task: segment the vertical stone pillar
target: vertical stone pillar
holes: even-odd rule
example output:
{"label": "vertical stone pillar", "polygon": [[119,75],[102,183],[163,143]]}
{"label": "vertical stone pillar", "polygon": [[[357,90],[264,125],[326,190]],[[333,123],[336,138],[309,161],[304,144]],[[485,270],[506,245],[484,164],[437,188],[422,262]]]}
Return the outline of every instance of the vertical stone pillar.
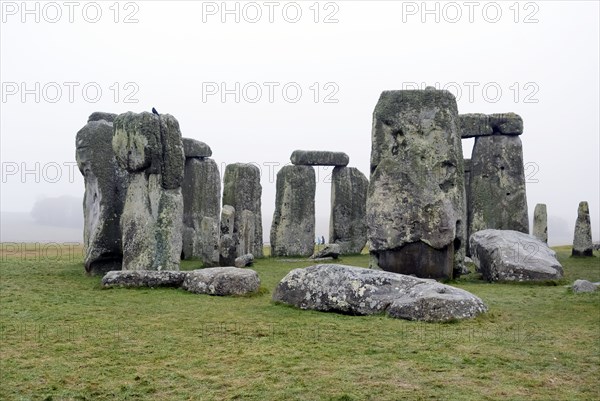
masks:
{"label": "vertical stone pillar", "polygon": [[578,215],[575,226],[572,256],[593,256],[593,245],[592,240],[591,225],[588,202],[584,201],[579,203],[578,211]]}
{"label": "vertical stone pillar", "polygon": [[182,240],[183,200],[181,190],[185,160],[179,124],[173,116],[167,114],[159,116],[146,112],[139,114],[128,112],[115,117],[112,144],[118,164],[129,172],[129,182],[121,221],[123,248],[123,270],[179,270]]}
{"label": "vertical stone pillar", "polygon": [[385,91],[381,94],[373,115],[371,170],[367,206],[368,241],[372,259],[381,269],[406,274],[414,274],[420,277],[450,278],[461,270],[465,236],[464,172],[461,139],[456,100],[450,92],[428,88],[424,90]]}
{"label": "vertical stone pillar", "polygon": [[271,252],[272,256],[309,256],[313,254],[315,234],[315,200],[316,182],[314,168],[309,166],[299,165],[284,166],[277,174],[276,185],[276,201],[274,215],[270,234]]}
{"label": "vertical stone pillar", "polygon": [[536,204],[534,211],[533,226],[533,230],[532,235],[542,241],[546,243],[548,242],[548,237],[547,214],[547,209],[545,204]]}
{"label": "vertical stone pillar", "polygon": [[341,253],[344,254],[359,254],[365,246],[367,233],[366,218],[366,204],[369,181],[357,168],[349,167],[335,167],[332,173],[331,198],[331,208],[329,242],[339,244]]}

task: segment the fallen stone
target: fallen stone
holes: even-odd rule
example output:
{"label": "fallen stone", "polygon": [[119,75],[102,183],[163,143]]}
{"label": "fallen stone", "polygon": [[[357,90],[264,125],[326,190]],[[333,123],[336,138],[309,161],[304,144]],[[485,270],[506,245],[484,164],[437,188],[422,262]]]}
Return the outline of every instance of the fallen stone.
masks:
{"label": "fallen stone", "polygon": [[251,254],[248,254],[237,257],[234,262],[235,267],[239,268],[243,268],[252,265],[254,261],[254,256]]}
{"label": "fallen stone", "polygon": [[178,287],[182,284],[187,273],[186,272],[165,270],[160,271],[152,270],[137,270],[133,271],[111,271],[105,274],[102,280],[102,286],[107,287],[149,287],[153,288],[160,287]]}
{"label": "fallen stone", "polygon": [[199,294],[220,295],[243,295],[255,292],[259,289],[260,281],[258,274],[254,270],[248,269],[241,269],[234,267],[215,267],[191,271],[187,274],[181,288],[191,292]]}
{"label": "fallen stone", "polygon": [[512,230],[499,230],[487,229],[472,234],[470,240],[471,257],[485,280],[491,281],[535,281],[560,279],[563,275],[563,268],[556,258],[556,253],[543,242],[533,236]]}
{"label": "fallen stone", "polygon": [[388,272],[334,264],[321,264],[302,269],[294,269],[279,282],[273,295],[273,300],[305,309],[336,312],[358,315],[367,315],[383,313],[395,318],[433,322],[444,322],[460,319],[472,318],[487,311],[487,307],[480,298],[466,291],[430,280]]}
{"label": "fallen stone", "polygon": [[578,211],[578,215],[575,226],[572,252],[572,256],[593,256],[593,248],[590,217],[588,202],[584,201],[579,203]]}
{"label": "fallen stone", "polygon": [[572,286],[572,289],[574,293],[585,293],[594,292],[598,290],[599,286],[597,283],[593,283],[587,280],[583,280],[579,279],[574,282]]}
{"label": "fallen stone", "polygon": [[332,174],[331,197],[331,208],[329,241],[339,245],[341,254],[360,254],[365,245],[367,240],[366,209],[366,205],[369,182],[362,172],[356,168],[350,167],[334,167]]}
{"label": "fallen stone", "polygon": [[311,259],[332,258],[337,260],[341,253],[341,248],[339,244],[326,244],[324,248],[321,250],[313,254],[310,258]]}
{"label": "fallen stone", "polygon": [[342,152],[318,151],[295,150],[292,154],[290,159],[293,165],[300,165],[315,166],[319,165],[324,166],[347,166],[349,162],[349,156]]}
{"label": "fallen stone", "polygon": [[207,158],[212,156],[212,151],[210,147],[205,143],[194,139],[188,138],[182,138],[184,153],[186,158]]}

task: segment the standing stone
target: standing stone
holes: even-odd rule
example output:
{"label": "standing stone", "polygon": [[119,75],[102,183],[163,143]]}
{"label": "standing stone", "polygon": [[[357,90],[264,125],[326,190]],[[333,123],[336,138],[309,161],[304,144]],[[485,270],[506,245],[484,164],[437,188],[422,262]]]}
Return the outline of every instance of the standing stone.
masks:
{"label": "standing stone", "polygon": [[545,204],[536,204],[534,211],[533,230],[532,235],[537,238],[541,241],[546,243],[548,242],[548,238],[547,229],[548,231],[547,222],[547,209]]}
{"label": "standing stone", "polygon": [[335,167],[332,174],[331,197],[331,209],[329,241],[339,245],[341,254],[359,254],[365,246],[367,233],[366,218],[366,204],[368,188],[369,183],[364,174],[354,167]]}
{"label": "standing stone", "polygon": [[[217,165],[214,160],[200,156],[190,156],[186,153],[185,171],[182,187],[184,209],[183,216],[183,250],[182,255],[183,259],[196,258],[201,260],[205,266],[215,266],[219,264],[219,233],[220,197],[221,187],[220,176]],[[206,145],[198,141],[184,138],[184,150],[191,150],[196,143]],[[210,147],[201,154],[211,154]],[[191,154],[200,154],[198,151]]]}
{"label": "standing stone", "polygon": [[470,255],[468,238],[470,238],[468,219],[469,212],[468,208],[469,204],[470,189],[471,169],[471,159],[463,159],[464,171],[465,195],[465,204],[466,206],[463,221],[466,222],[465,229],[466,233],[465,250],[465,255],[468,256]]}
{"label": "standing stone", "polygon": [[529,234],[529,226],[523,156],[521,139],[517,136],[494,135],[485,137],[476,137],[471,159],[470,193],[467,197],[468,203],[469,236],[484,229],[513,230]]}
{"label": "standing stone", "polygon": [[270,235],[271,249],[272,256],[309,256],[313,254],[315,233],[315,197],[316,183],[314,167],[289,165],[284,167],[278,172],[276,182],[276,203]]}
{"label": "standing stone", "polygon": [[123,270],[179,270],[182,241],[183,202],[181,188],[185,160],[180,130],[178,122],[173,116],[166,114],[159,116],[145,112],[139,114],[128,112],[116,117],[114,121],[114,131],[112,143],[116,158],[120,166],[129,172],[129,181],[123,213],[121,219],[123,246]]}
{"label": "standing stone", "polygon": [[575,226],[572,256],[593,256],[593,248],[590,217],[588,202],[583,201],[579,203],[578,211],[578,215]]}
{"label": "standing stone", "polygon": [[79,169],[84,178],[85,190],[83,203],[84,219],[84,263],[86,272],[90,274],[98,274],[102,275],[111,270],[120,270],[123,258],[120,219],[125,201],[127,182],[127,172],[118,166],[111,144],[115,114],[95,112],[90,116],[87,124],[76,135],[76,158]]}
{"label": "standing stone", "polygon": [[367,204],[368,242],[373,261],[382,269],[404,274],[414,274],[419,277],[450,278],[462,270],[463,265],[465,234],[464,172],[460,131],[456,100],[449,91],[425,89],[419,90],[385,91],[381,95],[374,112],[372,137],[371,172]]}
{"label": "standing stone", "polygon": [[[258,167],[252,164],[234,163],[226,166],[224,177],[224,183],[222,204],[231,206],[235,209],[232,237],[236,245],[236,257],[249,253],[251,253],[256,257],[263,257],[261,201],[262,189],[260,182],[260,171]],[[252,230],[248,229],[251,225]]]}

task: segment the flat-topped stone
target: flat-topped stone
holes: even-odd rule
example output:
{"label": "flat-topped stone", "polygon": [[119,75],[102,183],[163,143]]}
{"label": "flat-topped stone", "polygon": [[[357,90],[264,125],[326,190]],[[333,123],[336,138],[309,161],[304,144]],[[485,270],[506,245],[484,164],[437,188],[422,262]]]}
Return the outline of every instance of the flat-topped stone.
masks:
{"label": "flat-topped stone", "polygon": [[182,138],[184,153],[186,158],[204,158],[212,156],[212,151],[210,147],[206,143],[190,138]]}
{"label": "flat-topped stone", "polygon": [[304,165],[315,166],[319,165],[328,166],[347,166],[349,162],[349,157],[346,153],[340,152],[321,151],[317,151],[295,150],[292,154],[290,159],[293,165]]}
{"label": "flat-topped stone", "polygon": [[259,289],[260,284],[260,280],[256,271],[249,269],[242,269],[235,267],[227,266],[229,267],[218,267],[195,270],[188,272],[182,285],[182,289],[198,294],[221,295],[243,295],[255,292]]}
{"label": "flat-topped stone", "polygon": [[459,114],[459,119],[461,130],[461,138],[468,138],[495,135],[521,135],[523,132],[523,119],[515,113],[510,112],[508,113],[500,113],[487,115],[480,113]]}
{"label": "flat-topped stone", "polygon": [[178,287],[182,284],[187,273],[182,271],[166,270],[159,271],[153,270],[133,270],[131,271],[123,270],[121,271],[110,271],[106,273],[102,279],[102,285],[107,288],[114,287],[126,287],[130,288],[141,287]]}

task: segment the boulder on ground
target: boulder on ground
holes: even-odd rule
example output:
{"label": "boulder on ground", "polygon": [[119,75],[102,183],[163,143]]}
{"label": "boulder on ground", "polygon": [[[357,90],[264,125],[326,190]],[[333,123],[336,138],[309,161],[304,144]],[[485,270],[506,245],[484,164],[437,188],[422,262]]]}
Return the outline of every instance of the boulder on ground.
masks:
{"label": "boulder on ground", "polygon": [[599,289],[600,283],[593,283],[587,280],[583,280],[579,279],[573,283],[572,287],[572,291],[575,293],[582,293],[593,292]]}
{"label": "boulder on ground", "polygon": [[341,248],[339,244],[326,244],[324,248],[323,249],[319,251],[314,253],[310,258],[313,259],[325,258],[330,257],[334,259],[337,259],[341,253]]}
{"label": "boulder on ground", "polygon": [[110,271],[106,273],[102,279],[102,286],[107,287],[178,287],[182,284],[187,273],[180,271],[164,270],[160,271],[152,270],[139,270],[129,271],[123,270],[121,271]]}
{"label": "boulder on ground", "polygon": [[556,258],[556,253],[543,242],[533,236],[516,231],[487,229],[471,234],[470,245],[471,256],[478,270],[482,274],[484,279],[490,281],[535,281],[560,279],[563,275],[563,268]]}
{"label": "boulder on ground", "polygon": [[236,268],[241,268],[253,265],[254,260],[254,256],[251,254],[246,254],[235,258],[234,264]]}
{"label": "boulder on ground", "polygon": [[248,269],[241,269],[234,267],[215,267],[191,271],[187,274],[181,288],[191,292],[199,294],[220,295],[243,295],[255,292],[259,289],[260,281],[258,274],[254,270]]}
{"label": "boulder on ground", "polygon": [[423,279],[395,273],[334,264],[321,264],[302,269],[294,269],[280,281],[273,295],[273,300],[305,309],[336,312],[359,315],[367,315],[385,313],[390,317],[433,322],[443,322],[474,317],[487,311],[487,307],[480,298],[464,290],[442,284],[430,279]]}

